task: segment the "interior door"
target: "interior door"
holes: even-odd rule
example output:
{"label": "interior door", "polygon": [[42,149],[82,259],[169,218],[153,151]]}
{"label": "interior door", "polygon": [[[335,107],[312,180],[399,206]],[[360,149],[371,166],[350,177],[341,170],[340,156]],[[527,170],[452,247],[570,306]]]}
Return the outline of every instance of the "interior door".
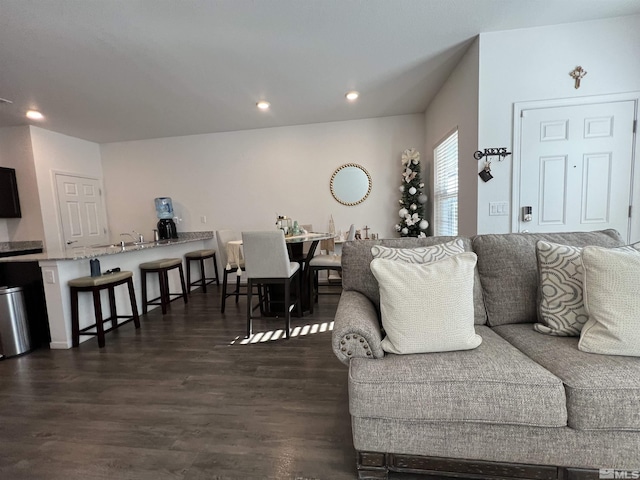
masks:
{"label": "interior door", "polygon": [[523,109],[521,121],[520,188],[518,231],[545,232],[584,231],[613,228],[619,231],[623,238],[628,239],[631,196],[635,108],[635,101],[614,102],[544,108]]}
{"label": "interior door", "polygon": [[88,246],[108,243],[108,238],[106,224],[106,218],[99,179],[59,174],[56,174],[57,193],[62,226],[65,244],[69,246]]}

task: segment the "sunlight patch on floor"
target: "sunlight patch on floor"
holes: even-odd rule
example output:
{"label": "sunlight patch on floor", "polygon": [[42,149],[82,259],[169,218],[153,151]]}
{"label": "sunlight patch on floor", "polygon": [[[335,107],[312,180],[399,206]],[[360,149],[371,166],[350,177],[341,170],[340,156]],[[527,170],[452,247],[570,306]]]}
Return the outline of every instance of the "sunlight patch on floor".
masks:
{"label": "sunlight patch on floor", "polygon": [[[245,338],[238,336],[230,342],[230,345],[238,344],[241,345],[264,343],[281,339],[286,339],[284,330],[281,329],[264,332],[256,332],[249,338]],[[301,327],[299,326],[294,327],[291,332],[291,338],[307,336],[318,333],[322,333],[333,330],[334,326],[334,321],[330,322],[326,322],[313,324],[308,324]]]}

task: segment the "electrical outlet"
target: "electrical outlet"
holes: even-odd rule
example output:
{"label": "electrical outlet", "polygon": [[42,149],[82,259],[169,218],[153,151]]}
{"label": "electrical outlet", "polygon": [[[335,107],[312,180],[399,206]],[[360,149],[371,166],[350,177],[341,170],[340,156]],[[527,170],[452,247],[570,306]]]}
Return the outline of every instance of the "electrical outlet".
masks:
{"label": "electrical outlet", "polygon": [[200,219],[202,224],[206,224],[207,222],[207,217],[205,215],[201,215]]}
{"label": "electrical outlet", "polygon": [[44,270],[44,279],[46,283],[51,284],[55,284],[55,275],[53,270]]}

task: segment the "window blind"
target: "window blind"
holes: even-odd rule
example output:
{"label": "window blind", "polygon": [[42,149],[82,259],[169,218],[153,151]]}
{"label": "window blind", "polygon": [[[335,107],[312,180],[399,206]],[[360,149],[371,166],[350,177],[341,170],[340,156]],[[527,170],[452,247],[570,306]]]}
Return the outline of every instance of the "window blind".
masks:
{"label": "window blind", "polygon": [[458,234],[458,134],[457,129],[437,145],[434,150],[434,235],[439,236],[443,235],[454,236]]}

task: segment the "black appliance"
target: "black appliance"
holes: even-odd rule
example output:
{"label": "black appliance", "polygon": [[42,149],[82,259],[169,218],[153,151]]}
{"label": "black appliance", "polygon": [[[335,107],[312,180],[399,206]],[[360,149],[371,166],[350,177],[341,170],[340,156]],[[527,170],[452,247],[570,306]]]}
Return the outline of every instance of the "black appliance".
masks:
{"label": "black appliance", "polygon": [[157,228],[160,240],[177,239],[178,237],[177,229],[173,219],[160,219],[157,224]]}
{"label": "black appliance", "polygon": [[3,167],[0,167],[0,218],[20,218],[21,214],[16,177],[15,169]]}

